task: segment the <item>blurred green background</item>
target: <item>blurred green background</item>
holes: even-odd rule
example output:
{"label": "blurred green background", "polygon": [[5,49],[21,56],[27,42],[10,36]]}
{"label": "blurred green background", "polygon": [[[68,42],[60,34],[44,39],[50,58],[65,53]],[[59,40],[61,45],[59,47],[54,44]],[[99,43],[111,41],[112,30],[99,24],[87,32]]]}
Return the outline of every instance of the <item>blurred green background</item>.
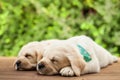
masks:
{"label": "blurred green background", "polygon": [[52,39],[56,38],[61,39],[65,39],[74,36],[83,34],[89,36],[99,44],[110,51],[111,53],[115,55],[120,56],[120,1],[118,0],[0,0],[0,56],[16,56],[22,46],[29,42],[34,41],[39,41],[47,39]]}

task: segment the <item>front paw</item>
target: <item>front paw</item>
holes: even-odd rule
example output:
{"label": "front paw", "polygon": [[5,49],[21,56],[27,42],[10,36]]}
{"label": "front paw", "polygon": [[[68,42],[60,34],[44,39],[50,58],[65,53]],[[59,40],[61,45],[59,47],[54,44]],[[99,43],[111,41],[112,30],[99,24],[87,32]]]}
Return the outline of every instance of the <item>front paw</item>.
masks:
{"label": "front paw", "polygon": [[65,67],[60,70],[60,74],[63,76],[74,76],[74,73],[71,67]]}

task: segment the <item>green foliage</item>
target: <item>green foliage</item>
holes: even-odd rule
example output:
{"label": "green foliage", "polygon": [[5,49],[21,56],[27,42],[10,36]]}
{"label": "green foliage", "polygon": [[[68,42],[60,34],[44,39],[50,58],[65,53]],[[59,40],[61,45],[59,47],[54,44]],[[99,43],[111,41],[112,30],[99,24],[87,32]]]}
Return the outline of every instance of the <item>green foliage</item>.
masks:
{"label": "green foliage", "polygon": [[112,53],[120,56],[119,51],[120,53],[120,9],[120,1],[118,0],[96,0],[98,1],[92,0],[1,0],[0,3],[0,55],[5,56],[16,56],[21,47],[25,44],[31,41],[40,41],[46,39],[54,39],[52,38],[65,39],[76,35],[80,35],[84,34],[89,36],[92,38],[99,44],[106,48]]}

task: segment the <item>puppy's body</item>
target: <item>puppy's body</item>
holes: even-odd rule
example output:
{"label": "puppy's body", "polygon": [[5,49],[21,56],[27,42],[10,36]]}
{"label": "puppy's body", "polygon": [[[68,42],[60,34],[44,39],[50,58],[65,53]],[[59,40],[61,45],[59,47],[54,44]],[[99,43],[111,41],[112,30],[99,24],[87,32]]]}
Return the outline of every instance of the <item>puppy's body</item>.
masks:
{"label": "puppy's body", "polygon": [[15,65],[15,69],[18,70],[31,70],[36,69],[36,67],[37,61],[41,59],[42,58],[42,54],[45,48],[51,44],[52,44],[59,41],[60,40],[45,40],[47,41],[36,42],[38,41],[34,42],[31,42],[27,44],[22,47],[18,54],[18,56],[14,64]]}
{"label": "puppy's body", "polygon": [[[80,74],[90,73],[95,72],[99,72],[100,70],[100,68],[105,67],[109,64],[111,64],[115,61],[117,61],[117,58],[113,56],[106,50],[94,42],[93,40],[86,36],[76,36],[78,37],[74,37],[70,38],[67,40],[50,45],[45,51],[43,55],[43,59],[38,62],[37,69],[40,74],[45,74],[50,75],[54,74],[59,73],[64,76],[74,76],[72,75],[80,76]],[[79,50],[77,46],[78,44],[82,46],[88,53],[89,51],[90,57],[91,55],[92,60],[88,62],[85,61]],[[41,68],[39,64],[41,64],[45,66]],[[46,70],[47,72],[47,73],[45,72]],[[46,60],[47,58],[47,62]],[[49,71],[50,69],[50,73]]]}
{"label": "puppy's body", "polygon": [[69,39],[68,39],[71,43],[75,45],[79,44],[89,52],[92,58],[93,59],[89,62],[86,62],[86,65],[83,71],[82,70],[82,74],[94,72],[99,72],[100,70],[100,68],[105,67],[110,64],[111,64],[116,61],[117,61],[117,58],[114,56],[110,54],[112,53],[110,53],[105,49],[99,45],[94,42],[93,40],[88,37],[84,36],[75,36],[77,37],[73,37]]}

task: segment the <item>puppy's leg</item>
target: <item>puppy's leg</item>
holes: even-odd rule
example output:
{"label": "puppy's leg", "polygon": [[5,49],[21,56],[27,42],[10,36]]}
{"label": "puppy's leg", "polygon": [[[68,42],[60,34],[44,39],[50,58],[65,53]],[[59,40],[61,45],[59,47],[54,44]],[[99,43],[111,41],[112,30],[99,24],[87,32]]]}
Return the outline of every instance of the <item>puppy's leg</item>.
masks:
{"label": "puppy's leg", "polygon": [[117,62],[118,60],[119,59],[115,56],[113,56],[113,62]]}
{"label": "puppy's leg", "polygon": [[109,64],[111,64],[118,61],[118,58],[117,57],[110,54],[110,59],[109,57],[110,61],[109,59]]}
{"label": "puppy's leg", "polygon": [[74,76],[75,75],[74,72],[70,66],[66,66],[68,67],[65,67],[60,70],[60,74],[63,76]]}
{"label": "puppy's leg", "polygon": [[97,57],[94,56],[90,62],[87,62],[85,67],[81,74],[90,73],[96,73],[100,72],[100,67],[99,62],[97,58]]}

